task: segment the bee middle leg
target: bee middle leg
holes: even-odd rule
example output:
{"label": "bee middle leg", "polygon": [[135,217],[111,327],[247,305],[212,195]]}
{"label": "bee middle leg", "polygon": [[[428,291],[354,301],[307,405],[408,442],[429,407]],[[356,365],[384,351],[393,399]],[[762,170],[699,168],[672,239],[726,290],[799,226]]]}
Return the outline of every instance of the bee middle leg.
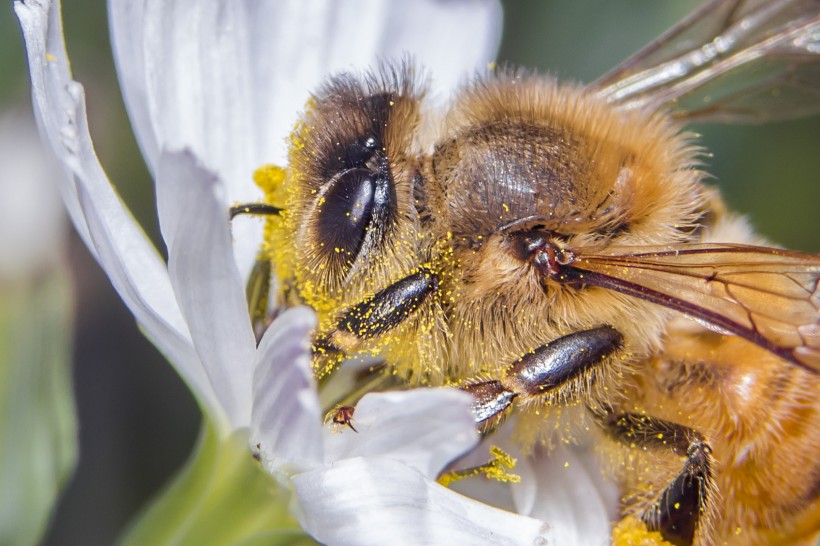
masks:
{"label": "bee middle leg", "polygon": [[698,525],[706,509],[713,482],[711,449],[701,434],[693,429],[668,421],[634,413],[621,413],[611,412],[597,418],[609,436],[621,443],[645,448],[665,450],[685,457],[681,471],[641,516],[648,529],[660,532],[665,540],[677,546],[688,546],[693,544]]}
{"label": "bee middle leg", "polygon": [[480,432],[487,434],[495,429],[514,400],[519,397],[532,398],[546,395],[561,387],[602,363],[611,355],[622,347],[623,336],[611,326],[605,325],[591,329],[572,333],[541,346],[526,354],[510,365],[500,379],[468,382],[460,388],[474,396],[473,411]]}

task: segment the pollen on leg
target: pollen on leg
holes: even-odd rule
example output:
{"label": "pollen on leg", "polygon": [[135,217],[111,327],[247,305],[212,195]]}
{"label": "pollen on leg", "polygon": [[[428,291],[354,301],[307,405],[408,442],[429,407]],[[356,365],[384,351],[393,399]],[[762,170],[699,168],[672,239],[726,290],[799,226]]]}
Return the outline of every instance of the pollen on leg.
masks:
{"label": "pollen on leg", "polygon": [[519,475],[508,472],[515,467],[517,460],[497,446],[491,446],[489,451],[491,458],[488,462],[478,466],[453,471],[443,474],[437,478],[437,482],[447,487],[454,482],[467,478],[476,476],[483,475],[487,478],[503,483],[518,483],[522,480]]}
{"label": "pollen on leg", "polygon": [[664,540],[660,532],[649,530],[644,522],[637,518],[631,517],[626,517],[619,522],[613,530],[612,541],[613,546],[672,546],[672,544]]}

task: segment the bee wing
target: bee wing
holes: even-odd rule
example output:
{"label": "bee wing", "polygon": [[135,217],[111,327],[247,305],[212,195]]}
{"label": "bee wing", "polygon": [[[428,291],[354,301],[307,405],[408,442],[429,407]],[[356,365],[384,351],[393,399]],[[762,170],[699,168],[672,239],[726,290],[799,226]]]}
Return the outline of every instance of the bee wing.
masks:
{"label": "bee wing", "polygon": [[762,247],[724,244],[686,244],[673,247],[631,247],[607,248],[605,252],[573,250],[574,256],[558,276],[558,280],[608,288],[671,308],[722,331],[740,336],[794,363],[820,373],[820,256]]}
{"label": "bee wing", "polygon": [[591,85],[599,96],[623,109],[671,109],[676,117],[689,120],[735,123],[756,123],[807,115],[820,111],[820,0],[711,0],[646,47]]}

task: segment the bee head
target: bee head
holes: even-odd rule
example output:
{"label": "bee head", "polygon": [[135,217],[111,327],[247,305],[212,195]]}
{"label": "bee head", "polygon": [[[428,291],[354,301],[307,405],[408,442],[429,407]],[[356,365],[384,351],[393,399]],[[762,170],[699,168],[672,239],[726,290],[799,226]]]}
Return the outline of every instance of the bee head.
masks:
{"label": "bee head", "polygon": [[287,263],[302,300],[318,310],[354,301],[395,279],[399,275],[418,264],[417,214],[412,200],[414,180],[417,176],[417,159],[412,152],[419,120],[419,104],[423,91],[411,77],[412,69],[403,66],[399,68],[387,68],[361,77],[345,74],[333,78],[315,94],[291,136],[289,170],[285,185],[288,203],[283,238],[287,250],[275,261]]}

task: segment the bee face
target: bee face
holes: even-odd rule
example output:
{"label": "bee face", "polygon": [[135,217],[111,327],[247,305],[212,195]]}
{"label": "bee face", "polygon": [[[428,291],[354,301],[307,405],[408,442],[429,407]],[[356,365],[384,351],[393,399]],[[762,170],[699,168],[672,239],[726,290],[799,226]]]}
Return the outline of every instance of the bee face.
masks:
{"label": "bee face", "polygon": [[362,80],[344,76],[332,80],[320,90],[293,135],[290,157],[291,168],[286,187],[291,207],[288,211],[288,230],[291,234],[294,272],[307,303],[320,308],[338,305],[338,301],[354,301],[394,277],[393,271],[406,271],[418,261],[418,241],[411,235],[418,229],[418,219],[410,198],[417,173],[416,160],[411,153],[419,120],[420,88],[406,72],[386,71]]}

